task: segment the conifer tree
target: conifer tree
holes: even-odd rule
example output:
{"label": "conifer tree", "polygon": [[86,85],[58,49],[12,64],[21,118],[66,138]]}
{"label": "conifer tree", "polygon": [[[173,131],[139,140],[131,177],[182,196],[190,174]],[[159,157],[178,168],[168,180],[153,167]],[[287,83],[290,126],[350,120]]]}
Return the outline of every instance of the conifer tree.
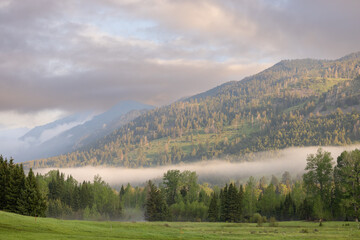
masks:
{"label": "conifer tree", "polygon": [[226,186],[221,190],[220,195],[220,221],[226,222],[228,218],[229,211],[228,198],[228,187],[226,183]]}
{"label": "conifer tree", "polygon": [[169,215],[169,211],[165,200],[163,195],[159,189],[150,181],[148,183],[148,192],[146,201],[145,218],[146,220],[151,221],[163,221],[167,219]]}
{"label": "conifer tree", "polygon": [[211,199],[208,211],[208,220],[211,222],[215,222],[219,220],[219,213],[218,198],[215,192],[214,192]]}
{"label": "conifer tree", "polygon": [[22,164],[15,166],[13,176],[13,184],[14,182],[13,188],[11,192],[15,207],[12,212],[19,213],[21,213],[21,207],[22,209],[21,202],[19,201],[21,194],[22,191],[25,187],[25,179],[26,177],[23,168]]}
{"label": "conifer tree", "polygon": [[119,193],[119,198],[121,202],[122,200],[123,195],[124,197],[125,191],[124,186],[122,185],[120,190]]}
{"label": "conifer tree", "polygon": [[7,160],[2,157],[4,156],[0,155],[0,210],[4,210],[4,209],[6,205],[6,186],[8,182],[7,178],[8,178],[7,164]]}
{"label": "conifer tree", "polygon": [[6,211],[13,212],[18,212],[18,204],[17,202],[20,195],[21,191],[24,187],[24,183],[25,175],[21,164],[21,167],[18,165],[13,164],[13,159],[10,159],[8,171],[9,176],[8,174],[7,183],[5,189],[6,194],[5,199],[6,203],[5,208]]}
{"label": "conifer tree", "polygon": [[30,169],[30,170],[27,177],[25,181],[25,187],[21,193],[21,195],[19,201],[20,212],[25,215],[34,216],[45,216],[46,206],[46,202],[39,190],[35,176],[31,168]]}

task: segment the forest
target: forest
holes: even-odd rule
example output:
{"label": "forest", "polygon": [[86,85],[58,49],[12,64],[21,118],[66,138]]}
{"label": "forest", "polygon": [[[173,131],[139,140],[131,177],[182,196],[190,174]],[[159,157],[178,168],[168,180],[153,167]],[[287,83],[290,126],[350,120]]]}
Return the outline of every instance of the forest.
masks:
{"label": "forest", "polygon": [[147,112],[93,144],[84,147],[77,151],[62,155],[28,162],[23,165],[27,168],[54,167],[74,167],[90,165],[122,166],[135,168],[174,164],[226,157],[236,161],[246,153],[283,148],[292,146],[335,145],[344,145],[357,142],[359,138],[360,126],[359,110],[360,88],[360,54],[356,53],[334,61],[304,59],[306,60],[285,60],[262,72],[239,81],[230,82],[201,94]]}
{"label": "forest", "polygon": [[212,185],[205,183],[199,184],[196,172],[173,170],[168,170],[159,182],[150,180],[142,186],[133,187],[129,184],[118,189],[113,189],[96,175],[93,182],[85,182],[79,183],[70,176],[66,176],[58,171],[51,171],[44,175],[35,175],[31,169],[26,176],[21,164],[14,164],[12,159],[8,160],[0,156],[0,210],[33,216],[43,216],[68,219],[105,220],[131,220],[131,212],[140,212],[147,221],[197,221],[226,222],[253,222],[257,223],[296,220],[350,220],[358,220],[360,204],[360,150],[344,151],[335,161],[329,152],[318,149],[317,154],[309,154],[307,158],[305,172],[302,177],[293,178],[289,172],[284,172],[280,178],[273,175],[270,179],[264,176],[258,180],[251,176],[245,183],[235,182],[230,182],[224,186]]}

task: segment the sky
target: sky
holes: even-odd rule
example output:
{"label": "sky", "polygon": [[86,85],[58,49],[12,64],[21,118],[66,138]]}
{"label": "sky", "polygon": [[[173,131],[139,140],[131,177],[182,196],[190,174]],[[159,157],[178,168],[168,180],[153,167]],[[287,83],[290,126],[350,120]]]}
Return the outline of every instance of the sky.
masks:
{"label": "sky", "polygon": [[228,81],[241,79],[265,69],[283,59],[314,58],[335,59],[360,49],[360,13],[360,1],[356,0],[139,0],[63,0],[59,1],[37,0],[0,0],[0,129],[29,128],[49,122],[77,111],[90,110],[103,111],[122,100],[134,100],[156,106],[166,105],[181,98],[205,91]]}

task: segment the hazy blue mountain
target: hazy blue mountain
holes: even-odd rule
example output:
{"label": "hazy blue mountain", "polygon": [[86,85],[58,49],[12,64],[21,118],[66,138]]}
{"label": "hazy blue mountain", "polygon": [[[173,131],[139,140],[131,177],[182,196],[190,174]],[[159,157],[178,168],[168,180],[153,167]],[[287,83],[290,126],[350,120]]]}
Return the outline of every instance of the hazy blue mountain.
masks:
{"label": "hazy blue mountain", "polygon": [[45,141],[50,139],[61,133],[85,122],[90,120],[94,115],[92,112],[88,111],[86,112],[76,113],[66,117],[44,125],[35,127],[26,133],[26,134],[18,139],[24,141],[29,141],[38,144]]}
{"label": "hazy blue mountain", "polygon": [[[34,128],[22,137],[20,139],[25,142],[30,143],[30,148],[17,155],[17,159],[24,161],[33,159],[42,158],[63,154],[74,151],[80,148],[84,147],[97,141],[106,135],[132,120],[148,110],[153,108],[152,106],[143,104],[133,101],[122,101],[105,112],[93,117],[88,113],[75,114],[48,124]],[[85,119],[87,118],[90,120],[81,122],[79,121]],[[52,135],[50,138],[50,133],[57,133]]]}

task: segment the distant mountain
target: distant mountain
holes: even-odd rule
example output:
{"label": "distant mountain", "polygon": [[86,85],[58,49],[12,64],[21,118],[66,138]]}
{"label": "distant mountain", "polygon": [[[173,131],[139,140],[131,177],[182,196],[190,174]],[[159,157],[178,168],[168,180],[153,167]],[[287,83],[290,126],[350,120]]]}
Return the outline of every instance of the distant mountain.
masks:
{"label": "distant mountain", "polygon": [[55,121],[44,125],[35,127],[18,139],[24,141],[31,142],[37,145],[50,139],[62,133],[63,132],[83,123],[91,119],[95,115],[91,112],[84,112],[80,113],[77,113]]}
{"label": "distant mountain", "polygon": [[[46,146],[52,148],[57,147],[60,149],[57,151],[66,152],[73,151],[86,146],[94,143],[98,140],[102,138],[116,129],[129,122],[148,110],[153,108],[153,106],[143,104],[133,101],[123,101],[113,107],[107,111],[101,114],[94,117],[90,120],[82,124],[68,130],[59,135],[51,140],[46,142]],[[63,147],[61,148],[59,148],[59,144]]]}
{"label": "distant mountain", "polygon": [[229,82],[205,92],[160,108],[154,109],[141,115],[90,146],[69,154],[27,163],[28,167],[103,165],[111,165],[131,167],[163,165],[209,159],[227,158],[234,161],[244,154],[293,146],[336,145],[350,144],[360,141],[360,53],[354,53],[336,60],[316,60],[310,59],[284,60],[257,74],[238,81]]}
{"label": "distant mountain", "polygon": [[[19,156],[20,159],[32,159],[49,157],[74,151],[91,144],[97,141],[113,131],[154,107],[143,104],[133,101],[122,101],[105,112],[89,119],[90,114],[76,114],[43,126],[37,127],[25,134],[21,139],[32,143],[30,151],[25,151],[24,154]],[[55,132],[61,128],[64,130],[49,138],[47,133]],[[78,122],[79,119],[84,119],[89,117],[88,121]]]}
{"label": "distant mountain", "polygon": [[[0,152],[3,156],[8,158],[12,157],[16,157],[15,153],[16,153],[23,150],[24,149],[23,144],[22,145],[20,140],[19,142],[19,137],[23,136],[25,133],[29,131],[29,129],[27,128],[17,128],[15,129],[0,129]],[[17,161],[17,158],[15,158],[15,161]]]}

